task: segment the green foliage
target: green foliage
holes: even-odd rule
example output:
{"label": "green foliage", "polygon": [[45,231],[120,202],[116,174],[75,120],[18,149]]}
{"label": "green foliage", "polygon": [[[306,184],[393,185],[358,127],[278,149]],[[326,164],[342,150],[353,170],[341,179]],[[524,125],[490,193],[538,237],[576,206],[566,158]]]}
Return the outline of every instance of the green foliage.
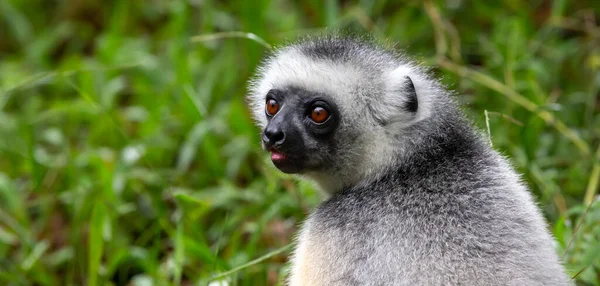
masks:
{"label": "green foliage", "polygon": [[387,38],[428,66],[451,88],[457,90],[457,98],[466,105],[466,112],[482,130],[486,130],[486,109],[492,145],[511,159],[538,199],[557,241],[557,252],[564,257],[566,267],[580,285],[600,285],[600,204],[597,199],[600,171],[600,26],[600,1],[342,1],[138,1],[74,1],[0,0],[0,285],[204,285],[214,278],[232,285],[260,285],[281,283],[286,271],[285,262],[297,224],[320,199],[312,186],[274,171],[259,145],[259,131],[253,124],[244,101],[246,82],[270,46],[328,27],[368,32],[383,41]]}

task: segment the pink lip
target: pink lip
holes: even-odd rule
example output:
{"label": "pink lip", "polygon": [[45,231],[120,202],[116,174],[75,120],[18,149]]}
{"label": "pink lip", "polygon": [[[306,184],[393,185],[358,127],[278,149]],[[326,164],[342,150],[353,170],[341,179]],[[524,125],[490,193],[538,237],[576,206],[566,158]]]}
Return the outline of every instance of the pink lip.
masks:
{"label": "pink lip", "polygon": [[277,161],[286,159],[286,158],[285,154],[275,151],[272,151],[271,158],[273,161]]}

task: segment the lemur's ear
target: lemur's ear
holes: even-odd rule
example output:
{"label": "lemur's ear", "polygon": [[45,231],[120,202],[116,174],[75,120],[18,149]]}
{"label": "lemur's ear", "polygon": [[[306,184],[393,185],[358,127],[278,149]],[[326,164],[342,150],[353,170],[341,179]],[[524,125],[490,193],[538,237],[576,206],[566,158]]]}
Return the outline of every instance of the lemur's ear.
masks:
{"label": "lemur's ear", "polygon": [[414,86],[413,82],[409,76],[405,76],[404,89],[405,97],[406,95],[404,106],[405,110],[409,112],[416,113],[418,109],[419,106],[417,94]]}
{"label": "lemur's ear", "polygon": [[[415,74],[413,67],[407,65],[403,65],[389,72],[386,76],[386,80],[385,84],[386,88],[384,94],[376,102],[372,103],[370,107],[376,120],[383,126],[394,125],[407,126],[415,123],[422,106],[413,79],[408,75]],[[418,83],[419,77],[414,78]]]}

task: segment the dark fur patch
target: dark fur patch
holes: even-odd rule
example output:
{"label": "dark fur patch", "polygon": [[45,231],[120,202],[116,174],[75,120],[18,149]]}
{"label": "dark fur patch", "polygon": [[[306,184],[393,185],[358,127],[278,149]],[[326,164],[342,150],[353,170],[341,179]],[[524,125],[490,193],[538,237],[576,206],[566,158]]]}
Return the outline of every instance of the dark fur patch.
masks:
{"label": "dark fur patch", "polygon": [[407,111],[412,112],[416,112],[418,109],[418,99],[416,91],[413,83],[409,76],[406,76],[405,90],[407,95],[407,100],[405,106],[404,106]]}
{"label": "dark fur patch", "polygon": [[380,56],[384,56],[389,55],[373,42],[373,39],[353,35],[355,36],[345,37],[332,36],[316,38],[309,41],[302,41],[300,48],[301,52],[310,58],[323,60],[324,59],[335,61],[349,61],[362,56],[377,54]]}

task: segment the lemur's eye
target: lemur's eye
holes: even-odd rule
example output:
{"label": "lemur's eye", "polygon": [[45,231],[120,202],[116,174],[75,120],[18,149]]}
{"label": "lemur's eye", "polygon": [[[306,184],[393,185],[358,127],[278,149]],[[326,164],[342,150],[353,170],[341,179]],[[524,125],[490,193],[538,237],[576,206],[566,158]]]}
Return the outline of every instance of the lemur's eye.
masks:
{"label": "lemur's eye", "polygon": [[311,113],[311,119],[316,123],[324,123],[329,117],[330,116],[328,111],[324,108],[319,106],[315,106],[317,107],[314,107]]}
{"label": "lemur's eye", "polygon": [[274,116],[279,110],[279,105],[277,101],[273,99],[268,99],[266,102],[266,111],[267,115],[272,116]]}

